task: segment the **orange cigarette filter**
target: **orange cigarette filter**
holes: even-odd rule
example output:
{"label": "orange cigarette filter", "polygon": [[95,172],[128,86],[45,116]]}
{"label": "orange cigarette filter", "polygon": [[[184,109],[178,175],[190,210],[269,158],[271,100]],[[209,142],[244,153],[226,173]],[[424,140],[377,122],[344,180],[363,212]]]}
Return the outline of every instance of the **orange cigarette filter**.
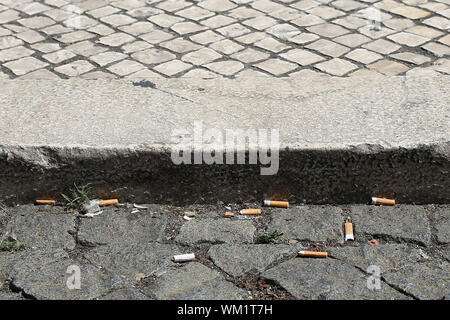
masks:
{"label": "orange cigarette filter", "polygon": [[100,206],[107,206],[114,205],[118,204],[118,199],[110,199],[106,200],[100,200],[98,204]]}
{"label": "orange cigarette filter", "polygon": [[344,225],[345,229],[345,241],[350,240],[354,240],[353,228],[352,221],[350,217],[348,217]]}
{"label": "orange cigarette filter", "polygon": [[394,199],[390,199],[382,198],[372,197],[372,204],[385,205],[389,206],[393,206],[395,205],[395,201]]}
{"label": "orange cigarette filter", "polygon": [[234,216],[234,213],[230,211],[228,211],[225,213],[225,217],[230,218]]}
{"label": "orange cigarette filter", "polygon": [[261,214],[261,209],[244,209],[239,212],[243,215],[257,215]]}
{"label": "orange cigarette filter", "polygon": [[322,258],[326,258],[327,256],[327,252],[323,252],[309,251],[302,251],[298,252],[299,256],[307,257]]}
{"label": "orange cigarette filter", "polygon": [[280,201],[264,200],[264,204],[265,206],[274,207],[287,208],[289,207],[289,203],[286,201]]}
{"label": "orange cigarette filter", "polygon": [[56,203],[56,201],[54,200],[45,200],[40,199],[35,201],[35,203],[38,205],[55,205]]}

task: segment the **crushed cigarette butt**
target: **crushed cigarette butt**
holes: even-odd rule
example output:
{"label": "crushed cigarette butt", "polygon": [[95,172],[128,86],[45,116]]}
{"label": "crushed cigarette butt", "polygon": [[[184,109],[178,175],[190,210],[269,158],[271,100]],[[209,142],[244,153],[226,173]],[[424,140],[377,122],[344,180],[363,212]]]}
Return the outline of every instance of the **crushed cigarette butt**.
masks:
{"label": "crushed cigarette butt", "polygon": [[295,244],[299,241],[292,239],[288,241],[288,244],[291,245]]}
{"label": "crushed cigarette butt", "polygon": [[226,211],[228,212],[225,212],[224,216],[227,218],[230,218],[234,216],[234,213],[230,211]]}
{"label": "crushed cigarette butt", "polygon": [[184,220],[189,221],[193,219],[191,218],[186,215],[184,215],[183,218]]}
{"label": "crushed cigarette butt", "polygon": [[367,244],[372,245],[379,245],[379,241],[375,240],[377,239],[373,239],[367,242],[369,243]]}
{"label": "crushed cigarette butt", "polygon": [[195,216],[195,212],[186,211],[185,213],[184,211],[184,215],[190,217],[194,217]]}

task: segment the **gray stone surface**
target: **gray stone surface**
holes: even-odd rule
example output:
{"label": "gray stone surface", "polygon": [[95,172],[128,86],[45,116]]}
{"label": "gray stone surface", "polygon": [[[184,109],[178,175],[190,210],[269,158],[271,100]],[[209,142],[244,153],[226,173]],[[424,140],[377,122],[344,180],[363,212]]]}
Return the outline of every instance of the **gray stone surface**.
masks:
{"label": "gray stone surface", "polygon": [[33,205],[25,205],[20,207],[15,212],[10,221],[6,227],[6,231],[15,233],[18,241],[23,241],[26,248],[60,248],[73,249],[75,246],[75,241],[73,236],[69,232],[75,232],[75,214],[65,213],[62,207],[52,207],[48,206],[36,209]]}
{"label": "gray stone surface", "polygon": [[100,300],[149,300],[149,298],[139,291],[134,288],[123,288],[125,289],[121,289],[115,290],[98,299]]}
{"label": "gray stone surface", "polygon": [[110,246],[99,246],[89,251],[85,256],[92,264],[102,267],[114,273],[124,276],[133,281],[135,280],[137,274],[141,273],[148,276],[172,265],[171,259],[173,255],[185,253],[185,249],[180,249],[175,245],[171,244],[149,243],[144,242],[138,243],[130,243],[126,242],[115,243]]}
{"label": "gray stone surface", "polygon": [[234,277],[241,277],[248,274],[255,275],[261,273],[272,264],[277,262],[284,258],[291,256],[296,255],[297,250],[296,246],[282,245],[258,244],[254,245],[235,245],[223,244],[221,245],[214,245],[209,249],[208,254],[216,266],[220,268],[228,274]]}
{"label": "gray stone surface", "polygon": [[323,242],[329,240],[333,240],[343,242],[343,224],[345,220],[342,210],[338,207],[326,206],[298,206],[293,208],[276,210],[272,214],[272,220],[268,226],[268,230],[276,230],[284,233],[284,237],[288,239],[305,240],[319,242]]}
{"label": "gray stone surface", "polygon": [[151,210],[146,210],[136,213],[131,213],[132,209],[111,207],[107,208],[103,208],[103,214],[90,218],[83,218],[80,223],[78,235],[79,242],[89,245],[116,243],[143,243],[158,240],[165,228],[168,213],[164,210],[154,212]]}
{"label": "gray stone surface", "polygon": [[[5,174],[5,183],[0,186],[0,194],[30,196],[38,190],[61,190],[69,179],[97,180],[100,175],[105,177],[104,187],[112,188],[111,183],[123,184],[145,181],[154,185],[149,191],[156,200],[165,191],[176,191],[180,195],[197,200],[200,195],[192,191],[192,186],[213,192],[211,197],[246,198],[256,190],[267,194],[273,185],[279,183],[299,202],[303,200],[325,203],[365,203],[376,193],[398,194],[398,202],[447,202],[449,179],[439,173],[448,170],[448,145],[449,137],[447,121],[450,87],[449,76],[431,77],[363,77],[341,78],[326,77],[279,79],[266,80],[262,78],[216,79],[154,79],[155,88],[137,86],[125,81],[95,80],[1,82],[0,138],[2,142],[0,167]],[[168,155],[175,142],[171,134],[177,129],[184,128],[191,132],[195,120],[203,120],[203,128],[216,128],[221,131],[242,129],[269,128],[279,129],[280,165],[277,177],[260,177],[260,165],[232,166],[175,166]],[[17,167],[13,177],[12,165],[22,163],[28,165]],[[20,186],[25,180],[30,185],[25,191]],[[20,123],[22,130],[7,130]],[[36,179],[29,181],[31,167]],[[417,170],[417,161],[424,164]],[[217,144],[217,151],[224,148]]]}
{"label": "gray stone surface", "polygon": [[445,244],[450,243],[450,210],[447,208],[439,208],[433,212],[433,217],[434,227],[436,230],[436,234],[437,240],[439,243],[443,243]]}
{"label": "gray stone surface", "polygon": [[222,219],[201,219],[188,221],[183,224],[178,235],[175,240],[181,244],[193,244],[210,243],[214,244],[227,243],[253,243],[254,238],[254,234],[256,230],[251,221],[231,221],[224,218]]}
{"label": "gray stone surface", "polygon": [[212,270],[201,264],[193,262],[176,269],[171,270],[158,277],[153,284],[146,288],[156,299],[169,300],[202,300],[206,299],[211,300],[238,300],[247,298],[246,292],[226,280],[216,271]]}
{"label": "gray stone surface", "polygon": [[335,300],[370,299],[406,299],[406,296],[398,292],[381,281],[381,290],[371,290],[367,288],[367,276],[357,269],[338,260],[330,259],[320,259],[294,258],[266,271],[262,275],[263,278],[276,282],[298,299],[331,299]]}
{"label": "gray stone surface", "polygon": [[[68,300],[66,299],[77,300],[93,299],[103,295],[115,288],[120,288],[122,281],[120,277],[106,273],[90,264],[80,263],[70,258],[66,252],[60,249],[54,250],[38,250],[31,252],[27,255],[14,261],[10,266],[11,282],[13,286],[21,290],[24,294],[40,300]],[[80,289],[69,289],[66,284],[67,280],[71,275],[67,273],[67,268],[72,265],[76,265],[80,268],[81,282]]]}
{"label": "gray stone surface", "polygon": [[1,292],[0,290],[0,300],[22,300],[23,298],[19,295],[11,293],[5,292]]}
{"label": "gray stone surface", "polygon": [[352,219],[354,224],[355,232],[367,235],[382,237],[387,237],[391,238],[417,242],[426,245],[430,244],[431,238],[431,232],[426,210],[422,206],[404,205],[392,207],[388,206],[370,206],[356,205],[350,207]]}

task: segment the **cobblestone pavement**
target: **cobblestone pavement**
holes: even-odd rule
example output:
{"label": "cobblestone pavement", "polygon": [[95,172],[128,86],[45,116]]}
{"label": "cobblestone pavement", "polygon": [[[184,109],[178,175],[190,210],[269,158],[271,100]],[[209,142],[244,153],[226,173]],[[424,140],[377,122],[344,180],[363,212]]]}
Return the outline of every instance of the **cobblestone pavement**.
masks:
{"label": "cobblestone pavement", "polygon": [[36,78],[48,79],[78,77],[89,79],[106,78],[192,77],[285,76],[297,76],[314,72],[337,76],[352,76],[373,74],[400,75],[407,73],[439,73],[450,74],[450,0],[195,0],[41,0],[0,0],[0,79],[17,78],[25,79]]}
{"label": "cobblestone pavement", "polygon": [[[164,205],[147,205],[148,209],[135,212],[129,203],[114,207],[107,207],[99,217],[87,218],[59,207],[25,205],[3,209],[0,213],[0,230],[2,238],[14,233],[17,239],[24,242],[25,248],[15,252],[0,251],[0,299],[442,299],[450,293],[450,206],[425,206],[403,205],[392,207],[380,207],[364,205],[336,206],[294,206],[288,209],[263,208],[261,216],[246,217],[238,214],[232,218],[224,218],[225,207],[221,205],[195,205],[184,207]],[[344,219],[349,215],[354,219],[355,242],[344,242],[343,231]],[[297,251],[304,249],[327,251],[329,256],[325,259],[298,258]],[[277,243],[261,243],[260,233],[276,231],[284,233]],[[171,262],[172,255],[190,253],[196,253],[196,261],[183,263]],[[73,279],[78,273],[81,289],[69,289]],[[251,203],[244,205],[232,205],[232,211],[260,205]],[[182,217],[186,211],[195,212],[193,219],[188,221]],[[381,242],[377,245],[366,244],[372,238]]]}

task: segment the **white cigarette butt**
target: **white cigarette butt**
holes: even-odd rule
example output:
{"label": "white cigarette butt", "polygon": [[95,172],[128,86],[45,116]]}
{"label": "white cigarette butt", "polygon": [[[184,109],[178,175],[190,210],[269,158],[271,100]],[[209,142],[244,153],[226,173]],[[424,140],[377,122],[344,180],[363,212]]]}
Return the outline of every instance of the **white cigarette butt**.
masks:
{"label": "white cigarette butt", "polygon": [[184,262],[191,261],[195,259],[195,254],[193,253],[189,253],[191,254],[174,255],[172,260],[175,262]]}

